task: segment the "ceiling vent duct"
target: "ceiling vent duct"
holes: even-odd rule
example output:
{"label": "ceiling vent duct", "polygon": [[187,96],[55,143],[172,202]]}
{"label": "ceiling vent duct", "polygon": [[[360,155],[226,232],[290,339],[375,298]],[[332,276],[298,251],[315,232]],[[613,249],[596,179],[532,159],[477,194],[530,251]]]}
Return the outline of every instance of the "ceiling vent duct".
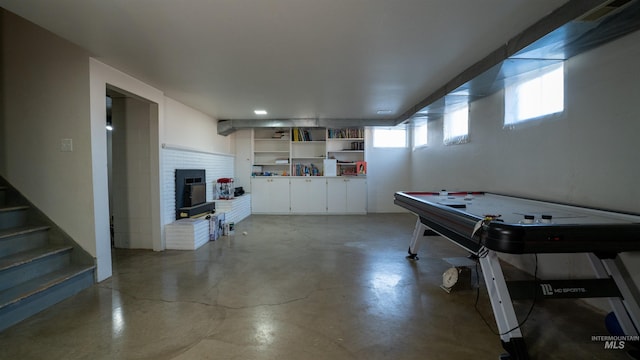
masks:
{"label": "ceiling vent duct", "polygon": [[234,119],[230,120],[219,120],[217,126],[218,134],[225,136],[242,129],[263,128],[298,127],[314,127],[337,128],[376,126],[389,126],[391,122],[387,119],[375,119],[371,120],[365,119],[284,119],[280,120],[268,119]]}
{"label": "ceiling vent duct", "polygon": [[274,127],[276,123],[283,127],[301,126],[306,127],[392,126],[407,122],[416,117],[435,119],[442,116],[446,104],[453,102],[470,102],[490,95],[501,89],[508,79],[548,65],[552,62],[560,62],[640,29],[640,0],[569,0],[565,4],[531,26],[485,57],[466,69],[395,119],[377,120],[345,119],[298,119],[276,120],[219,120],[218,125],[218,135],[228,135],[241,128]]}
{"label": "ceiling vent duct", "polygon": [[417,116],[426,116],[430,119],[442,117],[447,104],[452,101],[471,102],[490,95],[503,88],[506,82],[513,78],[556,62],[560,62],[640,29],[640,2],[635,0],[584,1],[572,0],[509,41],[506,45],[498,49],[466,70],[405,114],[405,121]]}
{"label": "ceiling vent duct", "polygon": [[594,9],[578,19],[576,21],[597,22],[610,15],[612,15],[616,12],[631,4],[634,0],[610,0],[601,6]]}

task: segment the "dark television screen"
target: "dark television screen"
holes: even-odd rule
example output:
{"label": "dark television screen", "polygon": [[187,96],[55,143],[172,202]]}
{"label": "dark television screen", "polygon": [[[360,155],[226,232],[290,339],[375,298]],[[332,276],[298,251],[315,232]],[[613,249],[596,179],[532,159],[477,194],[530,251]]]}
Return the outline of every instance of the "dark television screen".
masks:
{"label": "dark television screen", "polygon": [[195,184],[190,184],[186,186],[189,192],[187,200],[190,203],[186,206],[195,206],[206,202],[206,183],[199,183]]}

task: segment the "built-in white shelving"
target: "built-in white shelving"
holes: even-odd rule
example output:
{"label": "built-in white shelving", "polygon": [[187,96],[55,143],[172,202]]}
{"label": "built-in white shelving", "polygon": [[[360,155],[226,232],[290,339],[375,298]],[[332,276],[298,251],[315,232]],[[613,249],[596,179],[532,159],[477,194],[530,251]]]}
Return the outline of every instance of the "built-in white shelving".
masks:
{"label": "built-in white shelving", "polygon": [[[357,165],[365,161],[364,140],[364,128],[346,128],[342,129],[324,128],[256,128],[253,134],[253,174],[271,176],[323,176],[327,170],[329,174],[344,175],[364,175],[361,165],[359,169]],[[335,171],[331,169],[325,169],[325,159],[336,159]]]}

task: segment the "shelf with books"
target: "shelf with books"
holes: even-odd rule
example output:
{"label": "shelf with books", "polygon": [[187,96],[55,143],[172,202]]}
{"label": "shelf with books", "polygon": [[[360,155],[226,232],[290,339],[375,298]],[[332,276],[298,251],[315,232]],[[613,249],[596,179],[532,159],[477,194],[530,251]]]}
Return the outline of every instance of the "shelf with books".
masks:
{"label": "shelf with books", "polygon": [[[256,166],[252,172],[256,175],[293,175],[304,176],[316,174],[324,177],[325,169],[331,176],[357,174],[356,164],[365,160],[364,139],[364,128],[353,128],[335,129],[304,127],[295,127],[293,128],[256,128],[253,132],[253,154],[252,164]],[[326,159],[331,159],[337,161],[330,168],[324,169]],[[296,164],[300,164],[302,170],[296,171]],[[260,170],[256,172],[258,166]]]}
{"label": "shelf with books", "polygon": [[323,167],[323,161],[316,162],[312,161],[299,161],[292,163],[292,167],[291,176],[324,176]]}
{"label": "shelf with books", "polygon": [[364,139],[327,139],[327,151],[364,151]]}
{"label": "shelf with books", "polygon": [[331,128],[327,129],[327,135],[328,139],[357,139],[364,140],[364,132],[365,134],[364,128],[360,127],[354,128]]}
{"label": "shelf with books", "polygon": [[365,145],[364,132],[364,128],[353,128],[333,129],[331,128],[327,130],[327,142],[326,140],[327,156],[330,159],[335,159],[337,162],[337,176],[343,176],[364,175],[364,173],[358,171],[357,164],[364,162],[365,156],[364,143]]}
{"label": "shelf with books", "polygon": [[296,143],[301,142],[324,142],[326,139],[326,132],[325,128],[291,128],[291,136],[292,142]]}

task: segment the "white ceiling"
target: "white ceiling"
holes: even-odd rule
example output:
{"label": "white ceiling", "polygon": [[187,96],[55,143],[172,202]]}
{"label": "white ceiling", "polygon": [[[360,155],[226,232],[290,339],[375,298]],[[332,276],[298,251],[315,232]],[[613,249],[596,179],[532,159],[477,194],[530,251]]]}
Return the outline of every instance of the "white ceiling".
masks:
{"label": "white ceiling", "polygon": [[[93,57],[162,90],[168,96],[218,119],[256,119],[253,109],[268,110],[267,118],[393,119],[408,110],[469,66],[563,4],[566,0],[179,0],[34,0],[22,1],[0,0],[0,6],[29,20],[88,50]],[[391,110],[386,114],[377,114],[378,110]]]}

